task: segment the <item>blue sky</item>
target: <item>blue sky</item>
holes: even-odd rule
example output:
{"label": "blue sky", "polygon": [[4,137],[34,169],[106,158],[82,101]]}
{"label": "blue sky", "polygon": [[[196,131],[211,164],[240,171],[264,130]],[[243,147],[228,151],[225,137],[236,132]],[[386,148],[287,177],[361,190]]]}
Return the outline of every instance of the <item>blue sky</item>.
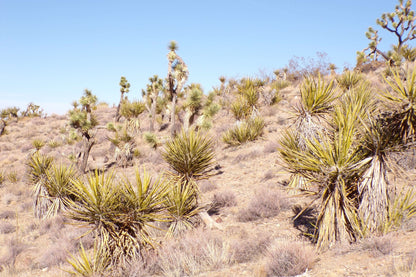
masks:
{"label": "blue sky", "polygon": [[[289,0],[193,1],[96,1],[0,0],[0,108],[15,106],[24,107],[30,102],[40,105],[49,114],[54,113],[63,114],[70,108],[73,101],[79,99],[85,88],[90,89],[100,100],[112,104],[119,101],[119,79],[124,75],[131,84],[129,99],[139,99],[150,77],[156,74],[164,78],[167,73],[167,46],[171,40],[176,40],[180,48],[177,52],[187,64],[190,72],[188,83],[201,83],[206,93],[219,83],[218,76],[234,77],[255,76],[261,72],[270,73],[275,69],[284,67],[293,56],[315,58],[317,51],[328,53],[329,61],[341,68],[355,65],[356,51],[365,48],[368,43],[365,34],[369,26],[376,26],[375,21],[384,12],[392,12],[397,1],[389,0]],[[382,49],[387,49],[395,40],[391,34],[380,31],[383,40]]]}

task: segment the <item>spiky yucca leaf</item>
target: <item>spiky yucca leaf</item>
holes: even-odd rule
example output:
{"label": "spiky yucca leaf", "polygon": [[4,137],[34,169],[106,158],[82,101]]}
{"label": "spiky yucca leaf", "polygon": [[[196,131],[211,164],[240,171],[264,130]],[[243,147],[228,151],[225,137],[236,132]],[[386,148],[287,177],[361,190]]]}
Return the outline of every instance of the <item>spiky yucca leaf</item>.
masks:
{"label": "spiky yucca leaf", "polygon": [[208,171],[214,162],[213,140],[210,138],[204,137],[201,133],[190,130],[186,133],[183,129],[182,132],[174,138],[167,142],[164,148],[162,155],[163,157],[175,174],[183,177],[187,180],[192,178],[197,180],[205,177]]}
{"label": "spiky yucca leaf", "polygon": [[[72,275],[88,277],[100,276],[110,269],[109,264],[110,260],[110,256],[108,252],[105,248],[101,247],[99,243],[95,242],[92,257],[89,257],[81,242],[79,252],[77,258],[71,254],[69,259],[66,260],[72,266],[73,270],[67,272]],[[101,240],[106,240],[105,235]]]}
{"label": "spiky yucca leaf", "polygon": [[190,229],[194,227],[193,220],[196,215],[202,210],[198,205],[198,190],[197,185],[194,180],[187,181],[180,178],[176,180],[172,180],[171,187],[169,192],[166,197],[166,205],[169,218],[168,220],[171,222],[167,235],[170,236],[175,236],[182,233],[184,231]]}
{"label": "spiky yucca leaf", "polygon": [[395,125],[402,138],[405,143],[410,140],[412,140],[416,132],[416,67],[414,67],[412,71],[408,70],[405,77],[402,77],[399,71],[395,69],[391,69],[391,78],[384,76],[384,80],[388,85],[390,89],[381,94],[386,99],[396,105],[395,111],[396,115],[396,120]]}
{"label": "spiky yucca leaf", "polygon": [[[335,118],[338,125],[334,133],[330,135],[322,134],[320,138],[305,139],[305,149],[301,149],[297,141],[297,134],[293,132],[286,132],[281,141],[279,151],[281,156],[290,172],[301,175],[317,185],[317,193],[321,203],[316,224],[317,228],[314,235],[319,249],[325,248],[337,241],[347,238],[354,240],[360,233],[358,216],[356,211],[357,183],[364,167],[368,163],[368,159],[364,159],[359,153],[356,141],[357,126],[356,121],[361,110],[351,106],[351,108],[343,107],[336,108]],[[347,113],[342,113],[341,110],[347,110]]]}
{"label": "spiky yucca leaf", "polygon": [[73,219],[84,223],[90,225],[95,229],[99,229],[103,228],[108,229],[116,229],[116,225],[114,221],[119,214],[120,200],[120,188],[114,185],[114,173],[105,174],[99,175],[97,170],[89,175],[86,182],[85,182],[80,179],[72,180],[72,187],[71,192],[76,200],[67,199],[68,212],[68,216]]}
{"label": "spiky yucca leaf", "polygon": [[159,143],[159,141],[156,135],[156,134],[149,132],[145,132],[143,135],[143,137],[148,144],[153,148],[156,149],[158,147]]}
{"label": "spiky yucca leaf", "polygon": [[65,203],[67,198],[71,197],[71,190],[72,180],[77,178],[75,170],[72,166],[68,167],[61,165],[57,166],[53,165],[46,173],[47,178],[43,184],[44,188],[46,191],[46,195],[39,194],[37,197],[47,197],[50,201],[48,208],[44,216],[46,218],[52,217],[58,214],[59,211],[65,209]]}
{"label": "spiky yucca leaf", "polygon": [[326,113],[332,109],[332,103],[335,99],[334,85],[333,81],[326,83],[320,74],[317,79],[311,76],[305,78],[305,79],[301,85],[300,91],[301,95],[301,106],[297,108],[300,114],[308,113],[310,115],[320,115]]}
{"label": "spiky yucca leaf", "polygon": [[233,146],[242,144],[246,142],[255,140],[263,134],[263,130],[265,126],[264,121],[261,117],[257,116],[256,117],[247,119],[247,120],[239,122],[238,121],[236,125],[226,132],[224,134],[222,138],[224,142],[228,144]]}
{"label": "spiky yucca leaf", "polygon": [[362,76],[358,72],[354,71],[347,70],[341,75],[336,78],[338,84],[341,89],[345,91],[353,88],[362,80]]}
{"label": "spiky yucca leaf", "polygon": [[27,164],[29,168],[28,172],[30,180],[34,183],[38,183],[41,179],[46,177],[46,171],[50,168],[52,164],[54,159],[51,157],[42,154],[38,152],[36,152],[31,155],[30,154],[29,160]]}
{"label": "spiky yucca leaf", "polygon": [[231,104],[231,110],[234,116],[237,120],[241,120],[249,117],[252,112],[252,108],[251,107],[248,103],[244,97],[240,96]]}
{"label": "spiky yucca leaf", "polygon": [[167,220],[162,214],[162,212],[165,208],[164,203],[169,188],[165,180],[160,179],[153,181],[149,174],[145,170],[142,175],[137,170],[134,184],[126,179],[123,183],[123,188],[121,192],[122,204],[118,220],[125,226],[134,226],[141,240],[140,242],[151,244],[151,241],[146,229],[153,222]]}

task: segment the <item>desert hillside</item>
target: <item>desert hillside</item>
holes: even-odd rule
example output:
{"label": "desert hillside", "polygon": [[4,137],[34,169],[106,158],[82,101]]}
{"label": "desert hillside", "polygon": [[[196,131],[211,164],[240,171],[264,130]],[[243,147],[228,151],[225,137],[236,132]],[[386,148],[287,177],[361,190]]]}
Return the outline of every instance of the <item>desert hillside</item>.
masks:
{"label": "desert hillside", "polygon": [[[79,166],[85,141],[82,133],[74,127],[70,111],[65,115],[28,115],[8,118],[4,133],[0,137],[0,276],[68,276],[76,270],[68,263],[82,254],[81,245],[87,255],[90,267],[76,274],[90,276],[362,276],[416,276],[416,227],[414,193],[410,190],[407,201],[402,199],[416,181],[416,164],[412,144],[408,142],[397,151],[386,151],[389,163],[395,165],[387,168],[389,204],[385,223],[372,230],[366,230],[366,222],[361,222],[361,231],[354,233],[354,239],[340,236],[321,245],[316,231],[318,215],[322,208],[322,194],[327,184],[313,179],[307,187],[296,187],[290,167],[282,157],[283,140],[288,130],[309,127],[299,124],[299,117],[308,106],[302,101],[308,80],[319,87],[320,83],[331,84],[332,97],[316,124],[317,132],[306,145],[317,143],[327,134],[329,139],[341,132],[333,124],[336,113],[349,94],[370,91],[375,122],[387,111],[394,111],[391,105],[380,92],[392,90],[383,78],[387,68],[379,65],[376,70],[363,73],[348,71],[338,75],[315,76],[308,79],[277,76],[261,79],[222,80],[222,86],[208,96],[203,94],[198,100],[188,100],[197,87],[189,86],[178,100],[177,109],[176,136],[180,137],[190,107],[199,101],[201,106],[193,114],[200,118],[208,102],[215,102],[219,106],[207,124],[197,120],[189,123],[188,133],[196,128],[201,139],[211,139],[212,160],[200,178],[195,178],[197,199],[181,218],[165,217],[162,223],[150,220],[146,230],[153,244],[139,240],[141,254],[132,258],[127,255],[127,262],[115,262],[101,271],[97,256],[100,238],[94,224],[74,219],[70,204],[82,200],[73,192],[67,193],[68,201],[51,214],[39,208],[43,200],[53,201],[57,196],[48,191],[40,196],[36,189],[42,178],[51,179],[50,175],[36,175],[30,165],[36,157],[52,157],[53,164],[71,167],[76,173],[69,183],[88,184],[88,176],[113,176],[114,186],[119,186],[127,179],[134,183],[136,172],[143,176],[145,170],[155,180],[160,178],[172,187],[172,168],[166,159],[167,145],[173,138],[168,116],[159,111],[151,133],[151,118],[144,105],[136,117],[122,111],[119,122],[115,121],[117,108],[100,102],[91,111],[97,123],[88,131],[94,141],[83,173]],[[257,135],[246,141],[225,138],[228,131],[254,119],[261,119],[263,123]],[[251,89],[257,98],[246,114],[241,115],[245,105],[237,102],[249,99],[245,92]],[[365,127],[357,127],[351,137],[358,144],[366,134]],[[184,229],[166,235],[170,227],[181,220],[186,221]],[[209,219],[201,217],[200,213],[192,213],[196,208],[209,213]],[[359,196],[352,196],[351,201],[357,201],[354,211],[359,209]],[[355,83],[346,77],[351,73],[359,80]],[[123,157],[122,151],[125,145],[131,146]],[[160,208],[160,215],[167,211]]]}

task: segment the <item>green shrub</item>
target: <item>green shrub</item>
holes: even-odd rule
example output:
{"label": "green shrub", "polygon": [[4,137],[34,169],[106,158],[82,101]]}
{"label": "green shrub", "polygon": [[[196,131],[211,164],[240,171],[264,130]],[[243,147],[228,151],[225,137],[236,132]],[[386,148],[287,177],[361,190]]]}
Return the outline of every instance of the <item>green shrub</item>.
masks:
{"label": "green shrub", "polygon": [[265,126],[264,121],[261,117],[257,116],[257,117],[248,119],[244,121],[239,122],[233,127],[230,130],[226,131],[222,138],[224,142],[228,144],[233,146],[242,144],[248,141],[252,141],[257,139],[258,137],[262,135],[264,127]]}

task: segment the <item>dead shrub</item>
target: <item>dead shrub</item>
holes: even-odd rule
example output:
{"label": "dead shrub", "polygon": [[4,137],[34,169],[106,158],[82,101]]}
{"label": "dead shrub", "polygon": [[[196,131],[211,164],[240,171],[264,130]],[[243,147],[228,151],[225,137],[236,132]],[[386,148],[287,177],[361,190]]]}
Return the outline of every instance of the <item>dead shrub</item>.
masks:
{"label": "dead shrub", "polygon": [[213,183],[210,181],[206,180],[202,180],[199,184],[199,190],[203,193],[215,190],[216,188],[217,190],[217,186]]}
{"label": "dead shrub", "polygon": [[234,262],[239,263],[245,263],[251,261],[255,259],[262,254],[263,254],[265,249],[269,246],[270,242],[270,237],[265,236],[264,234],[260,235],[241,238],[241,239],[233,241],[231,245],[232,258]]}
{"label": "dead shrub", "polygon": [[288,208],[288,201],[282,197],[278,192],[262,190],[257,192],[252,200],[249,204],[247,208],[240,210],[237,216],[238,221],[243,222],[253,221],[262,218],[268,218],[276,216],[280,213],[280,211]]}
{"label": "dead shrub", "polygon": [[275,141],[271,141],[269,142],[265,145],[263,149],[263,153],[268,154],[272,153],[277,152],[278,147],[278,143]]}
{"label": "dead shrub", "polygon": [[281,243],[276,243],[269,247],[267,255],[266,272],[267,276],[294,276],[299,275],[303,273],[312,267],[314,262],[314,253],[312,249],[303,244],[299,243],[292,242],[288,243],[280,242]]}
{"label": "dead shrub", "polygon": [[393,252],[394,248],[394,244],[392,238],[389,236],[383,236],[381,237],[374,237],[366,239],[362,242],[362,249],[365,250],[370,251],[370,252],[373,257],[384,256],[382,255],[387,255]]}
{"label": "dead shrub", "polygon": [[175,240],[168,241],[160,251],[160,255],[158,259],[158,265],[163,276],[194,276],[199,273],[213,270],[217,270],[231,263],[231,257],[229,245],[219,236],[214,235],[212,232],[196,229]]}
{"label": "dead shrub", "polygon": [[218,214],[221,208],[235,206],[237,203],[234,192],[229,191],[222,191],[224,192],[215,193],[212,200],[211,206],[208,211],[208,214],[212,215],[213,214]]}
{"label": "dead shrub", "polygon": [[74,251],[74,247],[69,243],[65,241],[60,240],[51,245],[44,250],[37,259],[36,261],[39,268],[43,268],[50,267],[64,263],[68,257],[68,253]]}
{"label": "dead shrub", "polygon": [[16,217],[16,213],[15,212],[10,210],[7,210],[0,213],[0,219],[14,219]]}
{"label": "dead shrub", "polygon": [[11,223],[6,221],[2,221],[1,223],[0,221],[0,234],[7,234],[12,233],[16,231],[16,227],[15,225]]}
{"label": "dead shrub", "polygon": [[6,250],[4,255],[0,257],[0,268],[8,266],[9,267],[14,268],[16,257],[28,247],[29,246],[25,244],[20,240],[13,237],[6,241],[6,243],[1,247],[5,247]]}

